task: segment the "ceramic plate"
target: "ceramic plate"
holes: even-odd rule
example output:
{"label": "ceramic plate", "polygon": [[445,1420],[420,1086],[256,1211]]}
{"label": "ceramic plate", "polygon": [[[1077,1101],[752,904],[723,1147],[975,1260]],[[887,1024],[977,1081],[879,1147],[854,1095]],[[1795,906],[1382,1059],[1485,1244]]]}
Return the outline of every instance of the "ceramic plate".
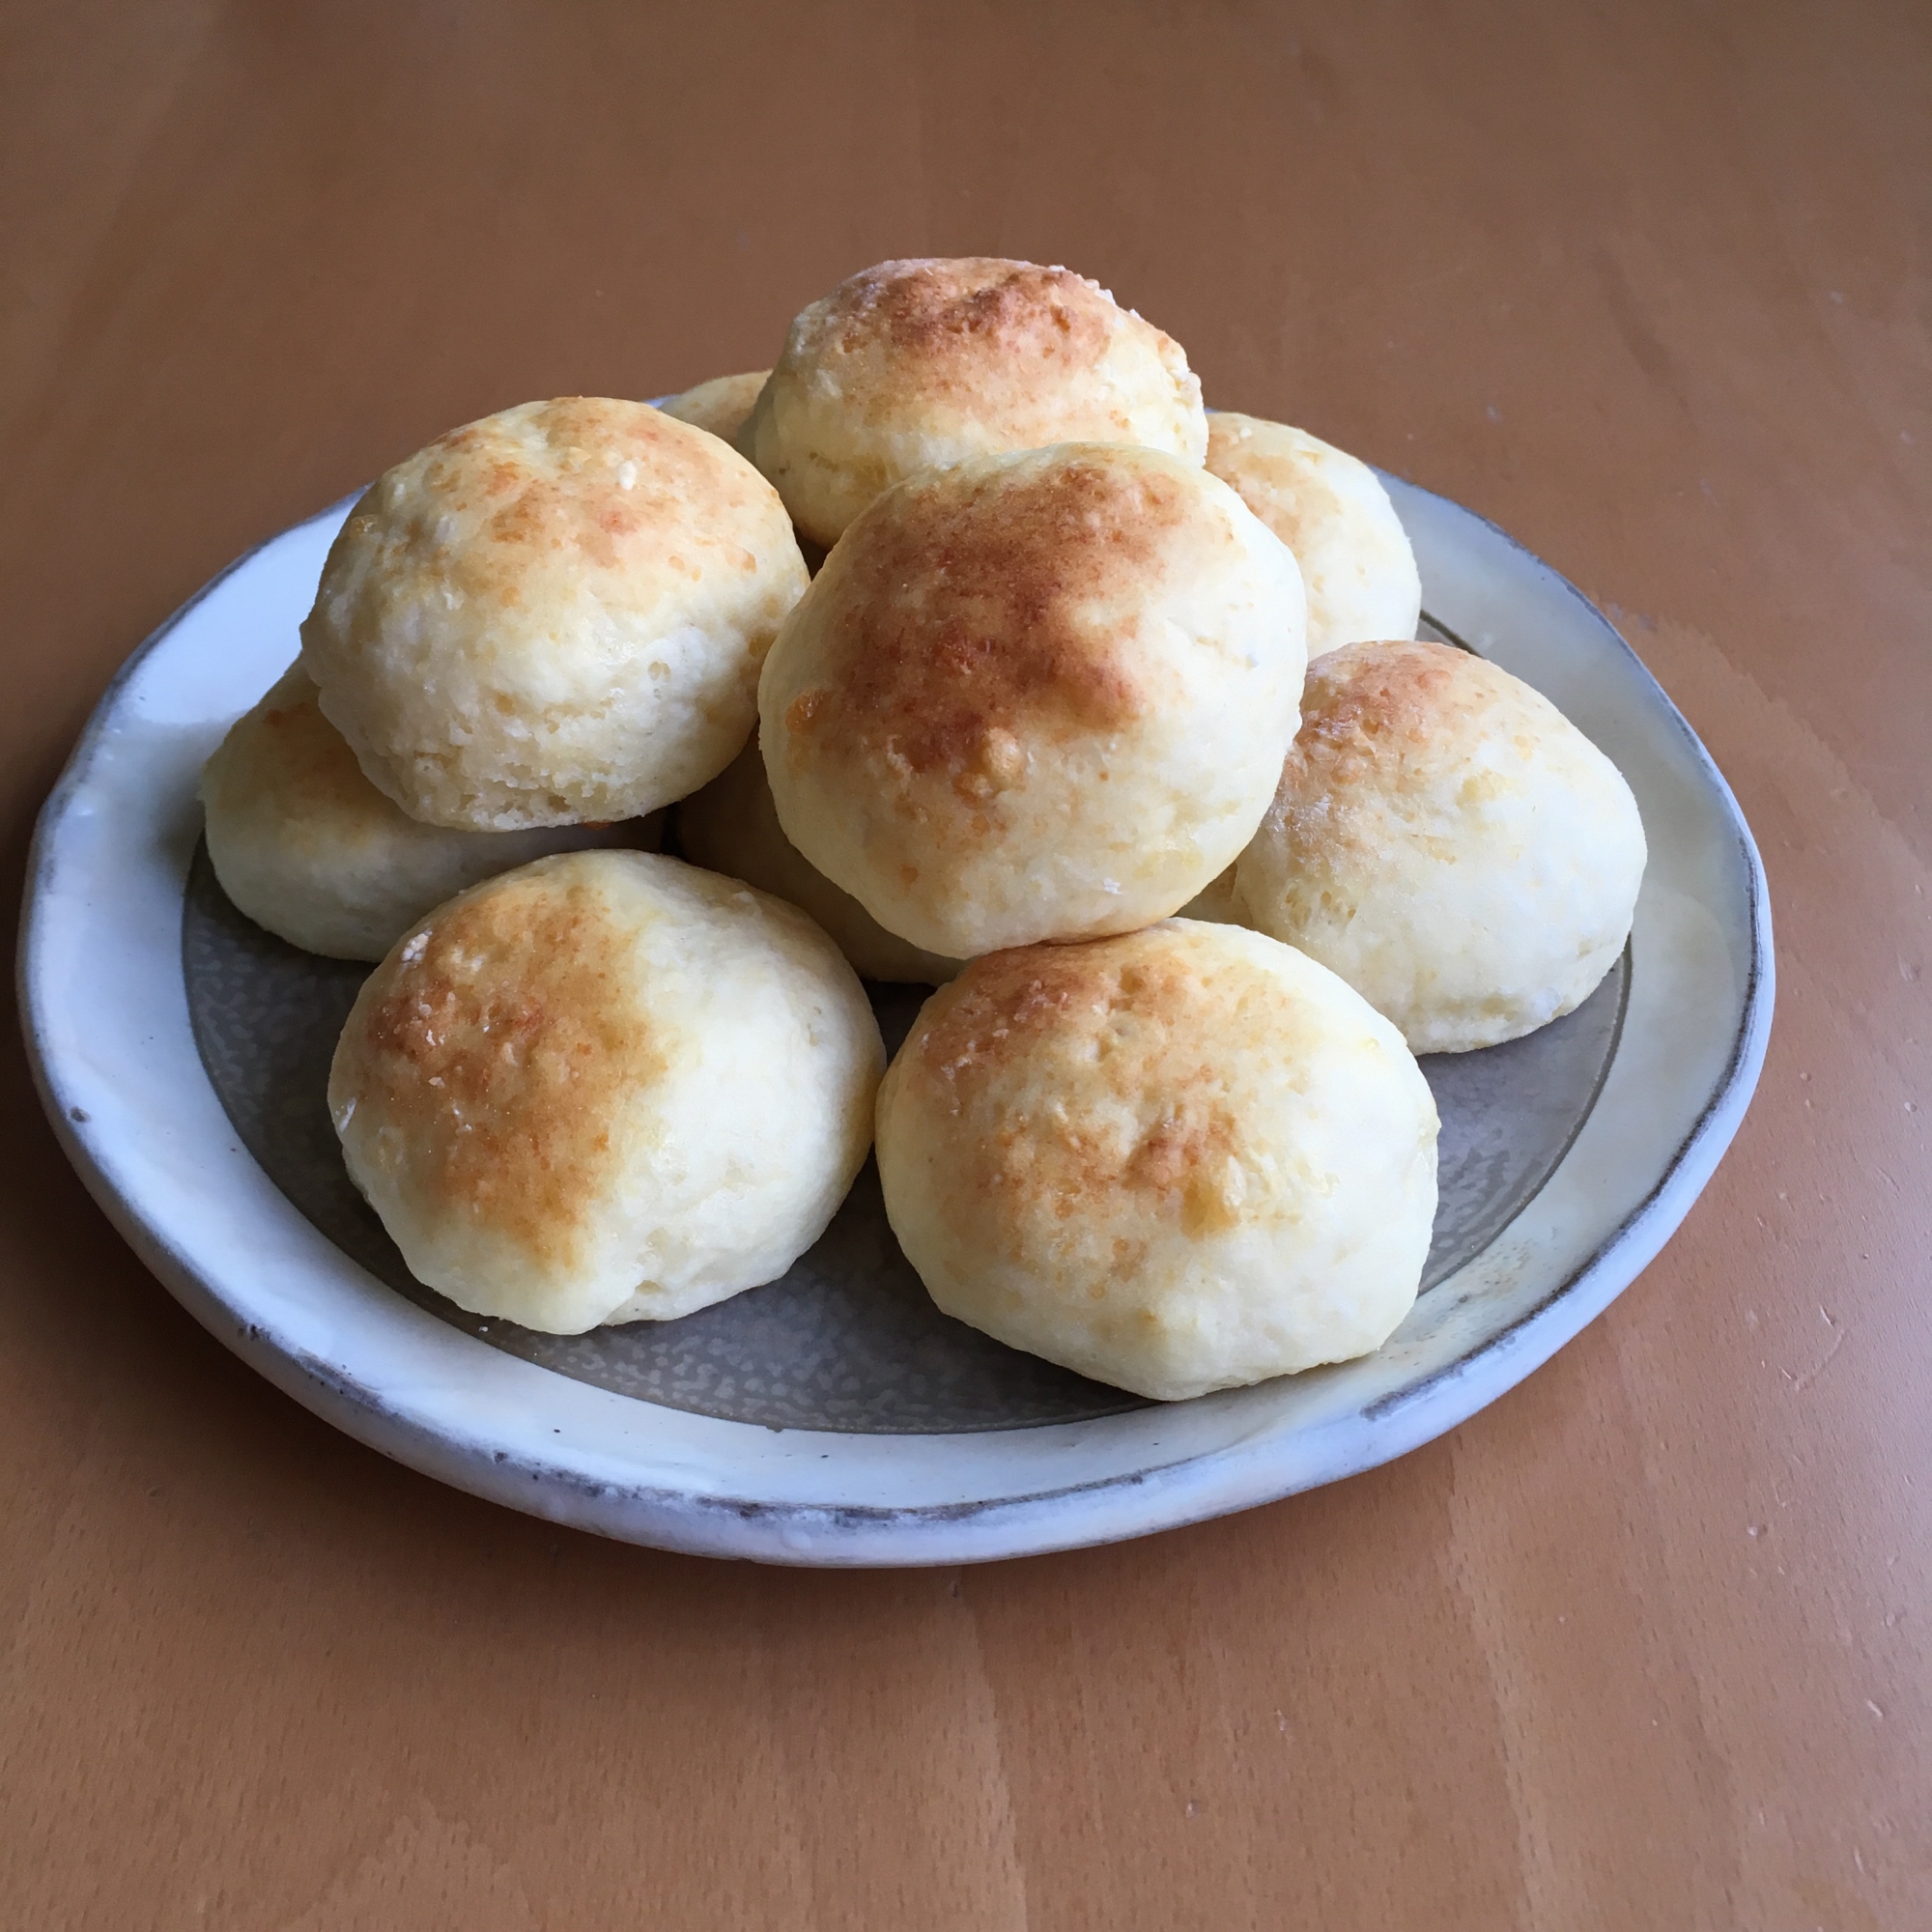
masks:
{"label": "ceramic plate", "polygon": [[[1374,1465],[1432,1438],[1510,1388],[1607,1305],[1675,1229],[1730,1141],[1758,1076],[1773,1004],[1769,915],[1758,855],[1727,786],[1679,714],[1605,619],[1555,573],[1468,511],[1389,477],[1423,572],[1426,633],[1488,655],[1545,693],[1620,765],[1640,803],[1651,853],[1630,949],[1595,996],[1567,1019],[1504,1048],[1423,1060],[1442,1116],[1441,1203],[1422,1297],[1391,1343],[1366,1360],[1179,1405],[1150,1405],[1005,1348],[933,1310],[890,1236],[869,1166],[825,1237],[783,1280],[681,1321],[558,1339],[467,1315],[415,1283],[343,1171],[323,1100],[329,1053],[364,968],[298,953],[236,914],[214,881],[200,842],[199,767],[228,726],[287,666],[345,501],[243,557],[150,639],[110,688],[42,816],[19,957],[22,1010],[48,1116],[91,1191],[149,1265],[209,1330],[294,1397],[374,1447],[458,1487],[585,1529],[669,1548],[803,1564],[949,1564],[1116,1540],[1254,1505]],[[911,1022],[920,994],[882,987],[876,1000],[891,1045]]]}

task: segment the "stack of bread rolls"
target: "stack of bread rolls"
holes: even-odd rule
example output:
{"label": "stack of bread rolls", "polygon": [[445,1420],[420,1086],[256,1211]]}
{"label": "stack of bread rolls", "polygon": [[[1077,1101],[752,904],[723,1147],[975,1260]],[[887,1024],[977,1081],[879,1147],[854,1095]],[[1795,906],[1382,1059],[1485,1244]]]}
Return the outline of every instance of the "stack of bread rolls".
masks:
{"label": "stack of bread rolls", "polygon": [[[358,502],[328,555],[298,664],[230,733],[204,777],[211,861],[238,907],[298,947],[376,961],[336,1049],[328,1099],[350,1171],[420,1279],[468,1309],[554,1332],[681,1315],[781,1275],[823,1231],[875,1143],[891,1226],[938,1306],[1011,1345],[1150,1397],[1179,1400],[1376,1350],[1413,1305],[1435,1218],[1436,1114],[1414,1053],[1491,1046],[1571,1011],[1598,983],[1628,936],[1645,852],[1635,803],[1615,768],[1540,696],[1480,658],[1417,640],[1420,579],[1390,499],[1367,466],[1295,428],[1206,410],[1180,347],[1068,270],[980,258],[881,263],[802,311],[770,371],[718,378],[659,406],[583,397],[526,405],[451,433],[386,473]],[[936,985],[890,1068],[861,978]]]}

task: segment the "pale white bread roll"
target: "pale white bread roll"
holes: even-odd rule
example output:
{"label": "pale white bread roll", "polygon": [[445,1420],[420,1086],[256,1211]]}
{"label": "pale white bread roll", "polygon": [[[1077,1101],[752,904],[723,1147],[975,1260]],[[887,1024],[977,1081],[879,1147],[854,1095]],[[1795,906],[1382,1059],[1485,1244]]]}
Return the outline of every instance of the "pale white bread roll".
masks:
{"label": "pale white bread roll", "polygon": [[358,502],[331,548],[303,638],[303,658],[324,706],[373,781],[413,817],[447,826],[496,831],[638,816],[684,796],[724,769],[751,733],[759,665],[779,625],[809,581],[778,496],[726,442],[642,403],[568,398],[521,406],[451,433],[384,474]]}
{"label": "pale white bread roll", "polygon": [[1293,731],[1303,665],[1301,586],[1293,557],[1223,483],[1170,454],[1123,445],[1078,444],[964,461],[895,486],[846,531],[781,632],[760,681],[760,743],[781,826],[799,851],[889,929],[927,952],[961,959],[1013,945],[1127,931],[1176,912],[1239,853],[1265,809]]}
{"label": "pale white bread roll", "polygon": [[745,424],[770,372],[764,370],[713,378],[662,402],[661,411],[731,442]]}
{"label": "pale white bread roll", "polygon": [[804,535],[828,547],[879,493],[921,469],[984,454],[1072,441],[1123,442],[1161,449],[1198,466],[1208,442],[1200,387],[1179,346],[1089,279],[1062,268],[993,258],[893,260],[864,270],[800,313],[738,443],[775,484]]}
{"label": "pale white bread roll", "polygon": [[476,888],[439,909],[385,958],[362,988],[336,1048],[327,1099],[351,1176],[395,1239],[412,1275],[469,1310],[559,1334],[605,1323],[675,1318],[778,1277],[825,1229],[866,1158],[883,1053],[878,1027],[855,974],[807,917],[780,900],[663,855],[597,851],[545,860]]}
{"label": "pale white bread roll", "polygon": [[1308,605],[1308,648],[1311,659],[1351,641],[1414,638],[1420,614],[1422,590],[1413,551],[1385,489],[1370,466],[1298,429],[1233,412],[1217,412],[1209,416],[1207,468],[1236,489],[1252,511],[1291,548],[1301,567]]}
{"label": "pale white bread roll", "polygon": [[306,952],[341,958],[378,961],[404,933],[435,906],[482,880],[553,853],[606,845],[656,850],[661,840],[663,812],[611,826],[570,826],[503,833],[452,830],[414,821],[369,781],[345,741],[321,712],[315,688],[298,662],[230,730],[205,766],[201,785],[210,860],[228,898],[252,921]]}
{"label": "pale white bread roll", "polygon": [[754,740],[714,781],[677,807],[678,842],[685,858],[711,870],[732,876],[797,905],[818,923],[861,976],[877,980],[937,985],[957,975],[961,962],[925,952],[880,926],[858,901],[810,866],[785,837],[777,815],[761,755]]}
{"label": "pale white bread roll", "polygon": [[1608,758],[1536,691],[1491,663],[1438,643],[1397,641],[1350,645],[1310,665],[1302,728],[1283,767],[1277,797],[1236,869],[1244,921],[1321,960],[1394,1022],[1416,1052],[1466,1051],[1518,1037],[1575,1009],[1596,987],[1626,943],[1646,861],[1644,830],[1630,787]]}
{"label": "pale white bread roll", "polygon": [[1427,1083],[1396,1030],[1332,974],[1294,951],[1244,928],[1175,920],[1127,936],[1074,946],[1027,948],[977,960],[925,1006],[879,1091],[878,1157],[890,1224],[941,1309],[1012,1346],[1151,1398],[1175,1401],[1364,1354],[1386,1341],[1414,1302],[1435,1213],[1437,1116]]}

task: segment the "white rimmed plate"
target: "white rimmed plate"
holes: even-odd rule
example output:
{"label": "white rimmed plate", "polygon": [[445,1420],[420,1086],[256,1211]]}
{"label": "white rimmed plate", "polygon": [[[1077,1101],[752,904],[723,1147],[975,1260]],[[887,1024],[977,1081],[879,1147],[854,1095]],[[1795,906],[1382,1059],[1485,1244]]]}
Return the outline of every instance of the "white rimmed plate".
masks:
{"label": "white rimmed plate", "polygon": [[286,667],[345,501],[235,564],[149,640],[108,691],[42,816],[18,962],[23,1018],[48,1116],[91,1191],[153,1270],[209,1329],[291,1395],[374,1447],[464,1489],[585,1529],[668,1548],[792,1563],[946,1564],[1109,1541],[1243,1508],[1375,1465],[1449,1429],[1535,1369],[1634,1279],[1682,1219],[1735,1132],[1762,1063],[1773,999],[1769,912],[1757,852],[1727,787],[1681,716],[1599,612],[1550,569],[1468,511],[1391,477],[1436,632],[1492,658],[1547,694],[1623,768],[1642,809],[1651,859],[1628,955],[1589,1006],[1528,1042],[1427,1064],[1444,1114],[1444,1205],[1427,1291],[1390,1345],[1367,1360],[1175,1406],[1146,1406],[1003,1350],[931,1311],[890,1242],[868,1176],[822,1245],[784,1281],[686,1321],[559,1342],[465,1317],[411,1282],[334,1162],[317,1082],[358,969],[311,960],[259,933],[226,907],[199,853],[198,768],[229,724]]}

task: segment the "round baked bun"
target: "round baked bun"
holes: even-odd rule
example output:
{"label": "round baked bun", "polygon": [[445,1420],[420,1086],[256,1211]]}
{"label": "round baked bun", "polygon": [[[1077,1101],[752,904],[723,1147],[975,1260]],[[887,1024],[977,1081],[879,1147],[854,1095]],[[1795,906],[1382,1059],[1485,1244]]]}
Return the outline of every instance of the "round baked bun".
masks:
{"label": "round baked bun", "polygon": [[327,555],[314,610],[302,627],[303,656],[327,715],[347,739],[371,781],[415,819],[490,831],[638,816],[688,794],[722,770],[750,735],[758,668],[778,626],[809,580],[778,496],[726,442],[642,403],[571,398],[518,407],[447,435],[381,477],[353,511]]}
{"label": "round baked bun", "polygon": [[678,841],[685,857],[696,864],[744,881],[801,908],[830,936],[856,971],[869,980],[937,985],[956,976],[961,962],[926,952],[881,927],[861,903],[812,867],[787,839],[779,821],[758,746],[753,741],[718,779],[677,807]]}
{"label": "round baked bun", "polygon": [[655,850],[660,841],[663,813],[608,827],[571,826],[500,833],[458,831],[413,821],[369,781],[343,738],[321,712],[315,688],[298,662],[233,726],[204,768],[201,787],[210,859],[227,897],[253,922],[307,952],[347,959],[379,960],[414,923],[442,901],[485,879],[553,853],[607,845]]}
{"label": "round baked bun", "polygon": [[1321,959],[1396,1024],[1416,1053],[1464,1051],[1518,1037],[1573,1009],[1594,989],[1625,946],[1647,855],[1643,829],[1631,789],[1613,764],[1542,696],[1492,663],[1438,643],[1403,641],[1355,644],[1317,659],[1309,668],[1303,726],[1284,765],[1275,802],[1237,867],[1237,894],[1245,922]]}
{"label": "round baked bun", "polygon": [[1145,444],[1200,465],[1208,438],[1199,384],[1179,346],[1091,280],[1065,270],[993,258],[894,260],[862,271],[800,313],[738,443],[775,484],[803,534],[826,547],[885,489],[919,470],[982,454],[1075,441]]}
{"label": "round baked bun", "polygon": [[777,1277],[824,1231],[866,1157],[884,1048],[859,980],[827,939],[795,907],[662,855],[596,851],[544,860],[476,888],[439,909],[390,952],[362,988],[335,1050],[327,1100],[351,1176],[395,1239],[412,1275],[467,1309],[556,1334],[607,1323],[678,1317]]}
{"label": "round baked bun", "polygon": [[790,842],[888,929],[926,952],[960,959],[1013,945],[1127,931],[1177,911],[1240,852],[1264,812],[1295,728],[1303,666],[1303,605],[1295,560],[1223,483],[1170,454],[1121,445],[1079,444],[969,460],[906,480],[874,503],[838,543],[773,647],[760,685],[760,743],[781,822]]}
{"label": "round baked bun", "polygon": [[731,442],[746,422],[770,372],[763,370],[710,379],[658,405],[663,412]]}
{"label": "round baked bun", "polygon": [[1010,1345],[1144,1396],[1175,1401],[1360,1355],[1386,1341],[1414,1301],[1434,1225],[1437,1119],[1430,1090],[1396,1030],[1329,972],[1296,952],[1243,928],[1177,920],[1123,937],[1074,946],[1027,948],[977,960],[926,1004],[879,1092],[878,1153],[888,1217],[906,1253],[941,1309]]}
{"label": "round baked bun", "polygon": [[1251,510],[1293,551],[1302,571],[1308,605],[1308,648],[1311,658],[1353,641],[1414,638],[1421,609],[1420,580],[1413,552],[1385,489],[1369,465],[1297,429],[1233,412],[1218,412],[1209,417],[1207,468],[1234,487]]}

